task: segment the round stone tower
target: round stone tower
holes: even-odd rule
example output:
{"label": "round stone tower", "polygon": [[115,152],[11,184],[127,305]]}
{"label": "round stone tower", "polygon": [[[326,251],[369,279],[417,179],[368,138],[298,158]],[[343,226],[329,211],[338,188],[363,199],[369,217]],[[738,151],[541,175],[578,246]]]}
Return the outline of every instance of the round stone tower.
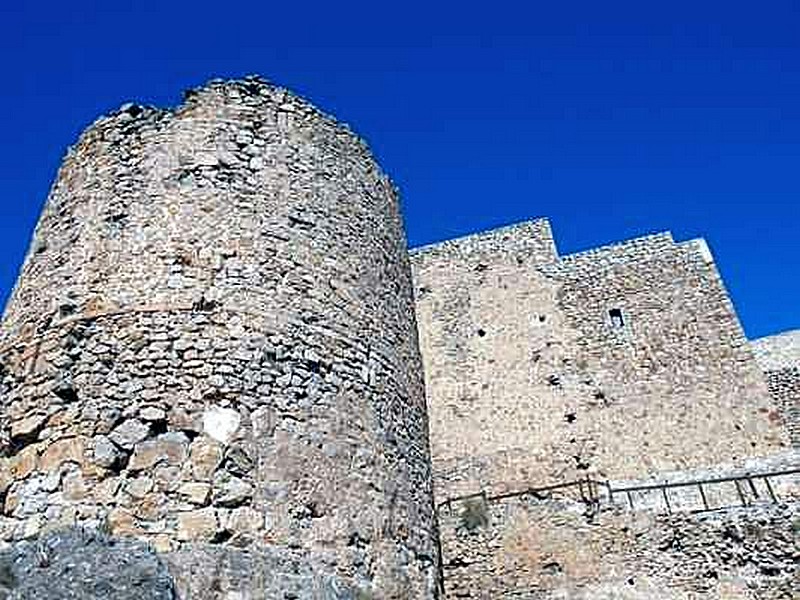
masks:
{"label": "round stone tower", "polygon": [[91,125],[68,155],[53,187],[0,332],[0,539],[10,541],[73,525],[104,528],[113,535],[143,538],[164,555],[185,598],[343,598],[420,599],[437,597],[438,577],[426,411],[405,240],[396,192],[357,136],[294,95],[256,78],[214,83],[188,93],[184,104],[171,112],[129,105]]}

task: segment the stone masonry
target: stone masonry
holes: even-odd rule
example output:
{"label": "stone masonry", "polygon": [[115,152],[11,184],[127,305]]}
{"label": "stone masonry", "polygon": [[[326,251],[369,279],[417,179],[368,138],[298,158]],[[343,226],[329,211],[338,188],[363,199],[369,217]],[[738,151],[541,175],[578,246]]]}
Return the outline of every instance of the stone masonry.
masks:
{"label": "stone masonry", "polygon": [[[706,598],[791,599],[800,587],[794,563],[798,557],[796,504],[800,498],[800,457],[791,444],[797,429],[798,347],[786,340],[748,343],[704,240],[676,243],[669,234],[657,234],[572,255],[559,257],[548,221],[537,220],[412,250],[412,261],[430,421],[435,494],[439,512],[445,588],[448,597],[490,599]],[[751,527],[751,519],[765,538],[744,547],[728,541],[725,527]],[[552,499],[543,489],[563,484],[578,497]],[[659,540],[672,533],[691,546],[662,550]],[[711,515],[730,513],[720,532]],[[752,479],[749,474],[791,473]],[[680,572],[689,559],[698,566]],[[634,492],[606,493],[633,487]]]}
{"label": "stone masonry", "polygon": [[[184,104],[171,112],[131,105],[93,124],[70,151],[54,185],[5,316],[0,341],[3,368],[0,492],[4,501],[0,537],[11,542],[59,526],[100,527],[117,536],[136,536],[166,555],[191,598],[219,597],[222,592],[257,599],[304,568],[303,598],[316,590],[325,597],[434,598],[439,588],[426,411],[406,245],[395,190],[356,136],[300,99],[257,78],[238,82],[216,82],[188,93]],[[266,566],[253,581],[225,570],[247,560]],[[223,565],[216,584],[194,587],[186,572],[214,573]]]}
{"label": "stone masonry", "polygon": [[753,344],[756,359],[762,371],[766,374],[769,387],[771,392],[783,414],[792,443],[795,448],[800,448],[800,331],[792,331],[784,334],[756,340]]}
{"label": "stone masonry", "polygon": [[302,99],[255,76],[191,89],[173,111],[130,104],[92,124],[69,151],[57,176],[0,327],[0,599],[81,598],[216,600],[650,599],[797,600],[800,469],[800,336],[796,333],[748,342],[704,240],[677,242],[667,232],[560,257],[548,220],[539,219],[407,251],[397,193],[358,136]]}
{"label": "stone masonry", "polygon": [[704,242],[675,243],[667,233],[559,258],[547,220],[539,220],[414,250],[412,256],[431,425],[435,484],[440,499],[485,490],[515,489],[531,482],[557,482],[589,474],[602,478],[626,478],[769,455],[789,448],[785,427]]}

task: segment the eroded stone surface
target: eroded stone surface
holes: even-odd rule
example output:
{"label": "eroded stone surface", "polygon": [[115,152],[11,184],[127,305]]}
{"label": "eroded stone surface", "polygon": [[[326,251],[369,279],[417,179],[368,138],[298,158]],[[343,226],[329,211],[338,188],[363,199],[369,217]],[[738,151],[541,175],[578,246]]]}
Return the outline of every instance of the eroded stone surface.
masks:
{"label": "eroded stone surface", "polygon": [[146,544],[130,540],[112,539],[95,531],[73,529],[59,532],[51,532],[36,540],[19,542],[0,552],[0,599],[5,600],[63,600],[67,598],[85,600],[176,600],[173,581],[165,565]]}
{"label": "eroded stone surface", "polygon": [[185,103],[171,112],[131,105],[94,123],[70,151],[54,185],[0,331],[0,487],[0,540],[14,541],[51,527],[74,523],[136,537],[170,551],[200,543],[245,549],[312,553],[325,549],[314,562],[331,578],[367,585],[377,598],[434,598],[438,571],[425,402],[414,318],[410,268],[395,190],[357,137],[298,97],[255,78],[235,82],[214,82],[187,95]]}
{"label": "eroded stone surface", "polygon": [[424,247],[412,252],[420,335],[430,412],[435,485],[439,499],[482,491],[497,492],[526,486],[559,483],[590,475],[597,479],[642,477],[662,472],[738,462],[786,451],[791,444],[780,411],[746,339],[706,245],[700,240],[675,242],[668,232],[559,257],[548,222],[541,219]]}
{"label": "eroded stone surface", "polygon": [[[442,515],[442,539],[447,597],[493,600],[497,598],[544,599],[573,598],[577,600],[642,600],[656,598],[667,600],[690,600],[697,597],[715,600],[793,600],[798,589],[800,542],[796,530],[800,523],[797,504],[752,506],[694,515],[687,513],[668,514],[629,510],[624,507],[607,507],[595,513],[583,504],[568,500],[539,500],[530,496],[489,503],[480,507],[460,504]],[[485,518],[478,524],[467,517],[477,510],[485,511]]]}

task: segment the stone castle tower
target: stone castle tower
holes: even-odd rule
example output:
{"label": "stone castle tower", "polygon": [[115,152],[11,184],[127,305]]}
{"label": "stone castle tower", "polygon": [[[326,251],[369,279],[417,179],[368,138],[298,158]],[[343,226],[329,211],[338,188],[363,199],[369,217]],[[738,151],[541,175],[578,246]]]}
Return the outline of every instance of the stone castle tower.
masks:
{"label": "stone castle tower", "polygon": [[297,97],[255,78],[234,82],[216,82],[188,93],[184,104],[171,112],[130,105],[90,126],[68,155],[54,185],[3,322],[0,352],[3,369],[0,492],[4,500],[3,538],[20,539],[54,527],[79,525],[146,540],[165,556],[185,596],[193,598],[431,598],[438,597],[436,538],[426,409],[406,243],[395,191],[358,137]]}
{"label": "stone castle tower", "polygon": [[[69,152],[52,190],[0,329],[0,600],[52,600],[85,595],[62,587],[86,581],[92,600],[428,600],[446,597],[479,600],[795,600],[800,581],[800,332],[752,342],[746,338],[707,243],[659,233],[570,255],[560,254],[548,220],[539,219],[407,251],[396,192],[363,143],[349,130],[290,93],[255,77],[190,90],[183,105],[170,111],[128,105],[92,125]],[[150,581],[162,592],[125,591],[109,595],[115,581]]]}

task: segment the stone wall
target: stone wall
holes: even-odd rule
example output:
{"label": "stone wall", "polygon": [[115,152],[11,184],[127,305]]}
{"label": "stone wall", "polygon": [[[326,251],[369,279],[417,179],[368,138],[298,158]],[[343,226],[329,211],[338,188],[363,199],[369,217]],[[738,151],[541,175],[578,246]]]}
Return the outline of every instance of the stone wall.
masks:
{"label": "stone wall", "polygon": [[770,371],[766,372],[768,386],[780,410],[788,431],[793,447],[800,448],[800,367],[790,367],[776,371]]}
{"label": "stone wall", "polygon": [[795,331],[760,339],[751,343],[758,363],[765,375],[770,390],[781,412],[794,448],[800,448],[800,331]]}
{"label": "stone wall", "polygon": [[788,448],[786,432],[704,241],[676,243],[665,233],[559,258],[547,222],[540,220],[418,249],[412,252],[421,348],[425,367],[436,487],[438,500],[483,490],[492,493],[528,485],[565,481],[590,474],[596,478],[628,478],[768,455]]}
{"label": "stone wall", "polygon": [[[395,191],[354,134],[288,92],[253,78],[237,82],[216,82],[188,93],[184,104],[170,112],[131,105],[95,123],[68,154],[47,203],[0,332],[2,383],[0,410],[0,538],[11,541],[68,525],[106,528],[113,534],[139,537],[166,554],[180,582],[190,569],[216,574],[216,584],[190,597],[216,598],[233,589],[243,598],[268,596],[268,581],[280,581],[280,567],[335,583],[343,599],[360,592],[382,598],[431,598],[437,595],[437,558],[426,413],[407,250]],[[270,567],[270,577],[236,577],[247,560]]]}
{"label": "stone wall", "polygon": [[529,474],[514,471],[527,465],[514,462],[514,452],[533,452],[533,459],[542,459],[549,451],[538,430],[539,419],[549,411],[549,397],[540,395],[541,378],[550,373],[533,357],[549,343],[551,330],[562,331],[556,306],[556,289],[535,268],[555,260],[555,250],[547,221],[538,221],[412,251],[412,260],[417,296],[417,314],[420,327],[420,343],[425,363],[426,387],[430,413],[432,453],[440,494],[447,490],[450,495],[475,491],[476,482],[486,486],[489,481],[515,483]]}
{"label": "stone wall", "polygon": [[726,600],[795,600],[800,581],[798,570],[800,515],[797,504],[768,504],[696,514],[684,513],[666,514],[647,511],[630,511],[620,506],[593,510],[575,499],[537,499],[529,495],[486,503],[479,500],[458,503],[440,515],[447,598],[538,600],[554,599],[585,600],[688,600],[698,598]]}

